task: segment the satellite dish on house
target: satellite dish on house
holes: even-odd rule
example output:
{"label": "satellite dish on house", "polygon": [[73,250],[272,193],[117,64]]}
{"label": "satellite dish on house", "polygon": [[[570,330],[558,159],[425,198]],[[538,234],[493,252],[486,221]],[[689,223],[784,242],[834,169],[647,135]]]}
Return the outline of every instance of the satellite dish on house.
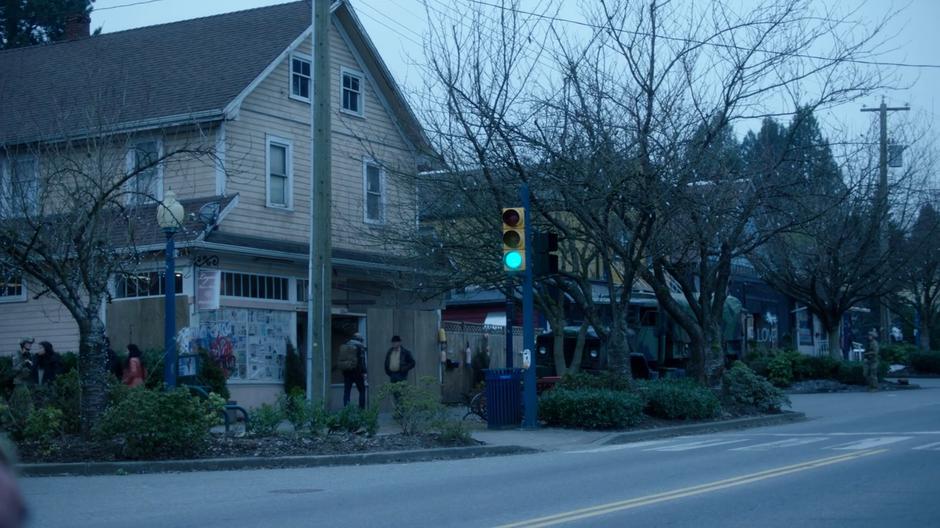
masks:
{"label": "satellite dish on house", "polygon": [[210,202],[201,206],[197,215],[197,219],[206,226],[213,226],[218,219],[220,210],[220,204],[217,202]]}

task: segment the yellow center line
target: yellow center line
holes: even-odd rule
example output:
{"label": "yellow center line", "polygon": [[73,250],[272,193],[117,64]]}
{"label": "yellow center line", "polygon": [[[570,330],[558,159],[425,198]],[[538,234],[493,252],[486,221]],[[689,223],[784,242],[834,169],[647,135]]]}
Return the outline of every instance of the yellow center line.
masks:
{"label": "yellow center line", "polygon": [[824,458],[739,476],[708,483],[616,502],[581,509],[504,525],[498,528],[533,528],[550,526],[648,505],[706,493],[799,472],[857,459],[886,452],[887,449],[864,451]]}

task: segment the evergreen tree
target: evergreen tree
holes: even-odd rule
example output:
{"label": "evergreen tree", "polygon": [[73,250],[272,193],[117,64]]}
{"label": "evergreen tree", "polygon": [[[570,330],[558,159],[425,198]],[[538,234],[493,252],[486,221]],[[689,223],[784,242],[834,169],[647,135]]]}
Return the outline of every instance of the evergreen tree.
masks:
{"label": "evergreen tree", "polygon": [[61,39],[65,32],[68,17],[74,15],[91,15],[93,0],[0,0],[0,49],[8,49],[44,43]]}

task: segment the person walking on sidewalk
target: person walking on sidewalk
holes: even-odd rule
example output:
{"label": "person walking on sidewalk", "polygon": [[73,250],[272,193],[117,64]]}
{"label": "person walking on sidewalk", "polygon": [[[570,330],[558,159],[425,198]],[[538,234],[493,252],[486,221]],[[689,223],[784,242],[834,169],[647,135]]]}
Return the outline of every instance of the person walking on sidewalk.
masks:
{"label": "person walking on sidewalk", "polygon": [[387,352],[384,363],[385,371],[392,383],[404,381],[407,379],[408,372],[415,367],[415,361],[411,352],[401,345],[401,338],[396,335],[391,338],[391,346]]}
{"label": "person walking on sidewalk", "polygon": [[355,333],[347,342],[341,345],[338,360],[338,366],[343,373],[344,381],[343,406],[348,406],[352,385],[355,384],[358,392],[358,405],[360,409],[366,409],[365,378],[367,373],[366,358],[366,349],[363,338],[360,333]]}
{"label": "person walking on sidewalk", "polygon": [[134,388],[145,384],[146,378],[146,370],[142,363],[142,353],[139,347],[132,343],[127,345],[128,357],[125,368],[123,369],[122,382],[129,387]]}

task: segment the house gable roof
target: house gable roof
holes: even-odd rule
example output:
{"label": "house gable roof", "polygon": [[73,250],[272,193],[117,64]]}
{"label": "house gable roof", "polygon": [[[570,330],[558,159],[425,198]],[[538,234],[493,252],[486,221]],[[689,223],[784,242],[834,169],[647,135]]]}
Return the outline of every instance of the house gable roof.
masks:
{"label": "house gable roof", "polygon": [[[0,146],[109,132],[149,128],[223,119],[225,109],[238,99],[310,28],[311,7],[307,0],[94,36],[89,38],[0,51]],[[383,64],[379,89],[392,90],[391,98],[396,102],[396,118],[410,120],[404,125],[415,144],[423,144],[421,129]],[[362,32],[361,25],[349,23],[355,18],[345,1],[334,3],[333,14],[351,31]]]}

